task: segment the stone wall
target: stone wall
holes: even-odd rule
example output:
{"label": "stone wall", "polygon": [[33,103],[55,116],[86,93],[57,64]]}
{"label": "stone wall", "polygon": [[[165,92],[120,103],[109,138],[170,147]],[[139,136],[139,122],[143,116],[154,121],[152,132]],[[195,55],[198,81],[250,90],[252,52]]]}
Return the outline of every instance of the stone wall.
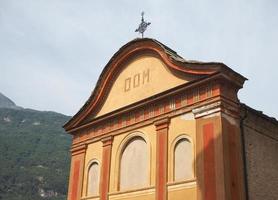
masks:
{"label": "stone wall", "polygon": [[250,200],[273,200],[278,199],[278,131],[278,121],[265,115],[262,113],[244,105],[242,107],[243,127],[243,131],[245,151],[246,171],[247,175],[248,195]]}

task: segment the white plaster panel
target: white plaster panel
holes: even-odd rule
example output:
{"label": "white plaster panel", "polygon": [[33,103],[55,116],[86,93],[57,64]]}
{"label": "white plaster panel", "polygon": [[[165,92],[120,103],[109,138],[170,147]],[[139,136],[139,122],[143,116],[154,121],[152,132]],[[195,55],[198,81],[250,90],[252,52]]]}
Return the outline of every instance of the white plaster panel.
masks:
{"label": "white plaster panel", "polygon": [[136,137],[130,141],[124,150],[122,154],[120,169],[120,190],[124,190],[140,188],[147,186],[148,182],[148,151],[146,142],[141,138],[140,137]]}
{"label": "white plaster panel", "polygon": [[182,139],[178,141],[175,148],[174,163],[174,177],[175,181],[178,181],[185,180],[193,178],[193,168],[192,170],[193,162],[193,157],[192,146],[191,142],[186,139]]}
{"label": "white plaster panel", "polygon": [[100,175],[100,171],[98,163],[94,162],[90,167],[88,175],[88,196],[97,195],[98,195],[99,191],[99,183]]}

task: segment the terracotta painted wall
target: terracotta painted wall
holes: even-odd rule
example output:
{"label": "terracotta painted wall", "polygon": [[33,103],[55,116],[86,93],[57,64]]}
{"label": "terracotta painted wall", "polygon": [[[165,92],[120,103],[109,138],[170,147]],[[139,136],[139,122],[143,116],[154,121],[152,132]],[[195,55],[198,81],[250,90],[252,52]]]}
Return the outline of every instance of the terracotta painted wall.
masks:
{"label": "terracotta painted wall", "polygon": [[84,166],[84,159],[85,153],[86,152],[75,155],[72,156],[71,165],[70,178],[69,183],[68,196],[68,200],[80,200],[82,191],[83,176]]}
{"label": "terracotta painted wall", "polygon": [[224,185],[223,158],[223,148],[221,132],[221,125],[220,112],[212,115],[197,119],[197,133],[196,137],[197,143],[196,162],[197,192],[198,200],[224,199]]}
{"label": "terracotta painted wall", "polygon": [[[111,155],[111,159],[109,193],[109,199],[155,199],[156,173],[156,158],[157,154],[156,149],[157,135],[155,125],[151,123],[151,125],[137,129],[114,136]],[[119,183],[119,160],[121,151],[127,141],[136,135],[144,137],[149,145],[149,154],[150,158],[149,169],[149,185],[144,189],[141,188],[128,191],[121,191],[118,189]],[[168,193],[167,198],[171,200],[179,199],[181,194],[192,199],[196,199],[196,183],[195,178],[189,180],[178,182],[174,182],[173,177],[173,153],[174,149],[173,146],[175,141],[181,136],[186,135],[192,141],[194,148],[193,152],[195,152],[195,133],[196,126],[194,117],[192,113],[180,115],[171,119],[169,126],[169,136],[168,143],[169,147],[167,153],[169,157],[168,161],[166,162],[168,170],[167,171],[167,182],[165,186]],[[98,159],[101,165],[102,143],[99,141],[88,145],[85,160],[85,168],[83,186],[83,198],[86,197],[87,177],[87,169],[92,159]],[[193,174],[195,174],[195,163],[191,169]],[[96,199],[94,198],[87,198],[88,199]],[[195,153],[194,153],[193,157],[195,157]]]}

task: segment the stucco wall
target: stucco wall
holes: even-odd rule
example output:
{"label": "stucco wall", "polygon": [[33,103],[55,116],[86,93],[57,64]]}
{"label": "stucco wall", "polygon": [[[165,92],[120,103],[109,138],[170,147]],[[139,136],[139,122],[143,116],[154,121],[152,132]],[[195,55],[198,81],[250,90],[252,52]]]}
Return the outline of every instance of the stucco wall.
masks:
{"label": "stucco wall", "polygon": [[97,162],[99,165],[99,167],[101,167],[102,161],[102,143],[103,142],[99,141],[88,145],[85,158],[85,168],[84,172],[82,196],[84,197],[86,196],[90,196],[86,193],[88,193],[88,184],[87,186],[88,180],[88,174],[89,168],[93,162]]}
{"label": "stucco wall", "polygon": [[[109,199],[148,199],[152,200],[155,199],[156,166],[156,144],[157,136],[156,129],[154,123],[137,129],[128,131],[114,136],[111,155],[109,193]],[[189,112],[171,118],[168,135],[168,178],[167,189],[169,193],[167,198],[170,200],[175,200],[182,199],[185,197],[192,199],[196,199],[196,194],[195,159],[196,128],[196,125],[193,113]],[[147,151],[146,157],[148,162],[147,176],[148,180],[147,184],[141,187],[132,189],[122,189],[119,187],[120,181],[120,166],[122,151],[133,137],[135,138],[139,136],[146,141]],[[185,180],[174,181],[174,146],[179,140],[184,138],[191,142],[192,148],[192,154],[190,159],[192,160],[192,165],[189,165],[187,170],[190,172],[191,176]],[[94,199],[99,199],[98,195],[91,196],[87,194],[88,170],[92,162],[97,161],[101,167],[102,161],[102,141],[97,141],[88,145],[85,158],[85,167],[83,185],[83,199],[89,200]],[[124,178],[134,179],[137,175],[142,176],[142,169],[137,171],[140,173]],[[138,165],[138,163],[127,163],[133,165]]]}
{"label": "stucco wall", "polygon": [[278,199],[278,122],[267,117],[261,114],[256,111],[247,108],[247,116],[244,122],[244,129],[245,151],[246,161],[247,177],[249,200],[273,200]]}
{"label": "stucco wall", "polygon": [[163,62],[157,58],[153,56],[142,56],[138,58],[127,64],[119,74],[114,82],[104,103],[97,116],[103,115],[112,111],[139,101],[146,98],[190,81],[193,77],[186,76],[180,77],[172,74]]}

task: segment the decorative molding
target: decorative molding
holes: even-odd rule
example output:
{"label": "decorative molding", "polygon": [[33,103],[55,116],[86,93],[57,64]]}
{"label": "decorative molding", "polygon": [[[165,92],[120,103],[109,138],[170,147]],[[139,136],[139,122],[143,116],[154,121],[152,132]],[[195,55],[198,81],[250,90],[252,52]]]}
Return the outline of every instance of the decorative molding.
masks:
{"label": "decorative molding", "polygon": [[169,127],[170,119],[168,118],[162,118],[164,119],[160,119],[154,122],[154,124],[156,127],[156,131],[158,131],[162,129],[165,129]]}
{"label": "decorative molding", "polygon": [[[219,94],[221,85],[215,81],[211,83],[207,83],[194,89],[196,90],[181,87],[180,90],[176,91],[172,94],[165,95],[157,99],[155,98],[149,103],[136,104],[136,107],[117,112],[114,112],[106,116],[100,118],[89,123],[85,126],[81,127],[73,133],[73,147],[79,144],[86,143],[95,139],[100,140],[107,136],[115,135],[119,132],[125,131],[129,131],[144,124],[149,124],[164,118],[169,118],[192,110],[196,118],[209,116],[220,111],[224,112],[235,117],[238,116],[238,103]],[[201,91],[197,102],[193,101],[193,96],[195,90]],[[174,103],[175,106],[171,108],[170,104]],[[212,95],[210,97],[210,90]]]}
{"label": "decorative molding", "polygon": [[174,110],[176,108],[175,104],[175,100],[173,99],[169,101],[171,102],[169,104],[170,110]]}
{"label": "decorative molding", "polygon": [[103,144],[103,147],[107,146],[112,145],[113,141],[113,136],[108,136],[106,137],[101,140]]}
{"label": "decorative molding", "polygon": [[96,196],[94,196],[82,197],[81,200],[100,200],[100,196],[98,195]]}
{"label": "decorative molding", "polygon": [[208,104],[203,105],[199,107],[193,109],[192,111],[195,116],[195,118],[205,117],[207,118],[211,116],[214,116],[214,114],[221,111],[221,113],[223,113],[234,118],[238,118],[240,117],[239,112],[239,104],[231,101],[228,99],[224,97],[221,97],[221,99],[219,99],[219,101]]}
{"label": "decorative molding", "polygon": [[148,188],[143,188],[131,190],[121,191],[117,192],[109,193],[109,197],[113,198],[114,199],[119,199],[141,196],[142,198],[142,195],[150,195],[155,193],[155,187],[146,187]]}
{"label": "decorative molding", "polygon": [[185,189],[192,188],[196,187],[197,184],[196,179],[194,179],[190,180],[177,182],[168,183],[167,186],[169,192],[174,191],[181,190]]}
{"label": "decorative molding", "polygon": [[214,114],[212,113],[219,112],[221,110],[220,105],[221,107],[221,102],[219,101],[220,102],[215,102],[211,104],[205,105],[204,106],[193,109],[192,111],[195,116],[195,118],[203,117],[207,115]]}
{"label": "decorative molding", "polygon": [[[192,81],[173,88],[156,95],[150,97],[133,104],[127,107],[124,107],[112,112],[99,117],[93,119],[91,118],[74,126],[70,126],[68,122],[64,127],[69,133],[74,135],[77,130],[84,128],[90,125],[95,123],[100,120],[116,113],[117,112],[129,109],[135,105],[139,107],[151,101],[153,105],[156,105],[156,101],[163,99],[168,99],[170,95],[176,94],[183,91],[183,94],[178,94],[182,96],[186,94],[187,98],[183,99],[189,104],[193,104],[198,102],[194,102],[194,93],[207,87],[206,93],[207,91],[206,99],[216,96],[220,95],[220,87],[227,87],[224,89],[228,91],[229,87],[232,92],[231,88],[234,88],[233,92],[226,93],[224,94],[228,96],[235,101],[238,101],[236,94],[239,86],[236,84],[230,84],[234,81],[224,74],[216,73],[204,78],[197,81]],[[174,97],[176,104],[175,106],[179,106],[176,100],[179,100]],[[231,93],[236,93],[232,96]],[[225,83],[231,83],[229,84],[223,84]],[[200,99],[201,101],[205,99]]]}
{"label": "decorative molding", "polygon": [[71,150],[72,156],[78,155],[86,152],[87,146],[87,144],[84,144],[80,145],[76,147],[72,147]]}
{"label": "decorative molding", "polygon": [[136,57],[146,54],[152,55],[157,57],[171,70],[181,74],[189,74],[196,77],[201,80],[202,77],[206,77],[210,76],[214,74],[220,73],[227,78],[233,82],[238,87],[242,87],[242,85],[246,79],[246,78],[235,72],[222,63],[210,62],[212,63],[198,62],[193,62],[187,61],[178,56],[175,51],[171,51],[168,47],[155,40],[146,38],[141,40],[134,40],[130,42],[125,45],[117,52],[114,55],[110,60],[104,69],[98,81],[95,89],[92,94],[84,105],[79,112],[75,114],[73,118],[68,122],[64,126],[67,131],[74,127],[78,127],[90,113],[98,111],[110,88],[115,78],[125,63]]}
{"label": "decorative molding", "polygon": [[[102,124],[106,124],[105,126],[109,126],[105,129],[107,131],[114,130],[120,127],[117,127],[118,124],[121,128],[122,126],[123,125],[130,125],[136,123],[135,116],[138,115],[138,112],[142,112],[143,117],[140,118],[139,121],[145,120],[146,119],[153,118],[159,115],[179,109],[182,107],[188,106],[192,106],[193,104],[201,102],[201,100],[197,102],[193,102],[193,97],[192,90],[189,90],[185,88],[181,88],[184,90],[180,91],[184,94],[175,94],[174,96],[170,97],[167,96],[161,99],[154,99],[155,104],[151,102],[150,104],[146,103],[136,109],[128,110],[125,112],[118,115],[113,115],[109,118],[107,120],[105,116],[103,119],[96,120],[86,125],[85,124],[83,129],[87,129],[87,133],[88,132],[99,130],[96,132],[104,132],[101,128]],[[100,124],[96,126],[93,126],[94,128],[90,130],[87,128],[90,124],[94,124],[96,123]],[[117,119],[121,119],[126,120],[126,123],[120,124],[118,123]],[[106,125],[108,121],[111,125],[110,126]],[[78,133],[75,131],[74,136]],[[159,110],[158,107],[162,109]],[[81,128],[82,130],[82,125],[79,129]],[[107,122],[102,122],[105,121]]]}

